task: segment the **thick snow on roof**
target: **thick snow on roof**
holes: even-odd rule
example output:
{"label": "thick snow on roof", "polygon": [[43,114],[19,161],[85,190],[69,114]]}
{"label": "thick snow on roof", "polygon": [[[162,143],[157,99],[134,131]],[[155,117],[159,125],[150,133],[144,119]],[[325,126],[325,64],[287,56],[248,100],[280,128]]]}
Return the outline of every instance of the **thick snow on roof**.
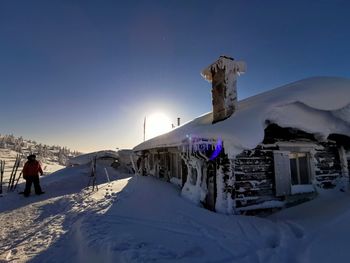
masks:
{"label": "thick snow on roof", "polygon": [[238,102],[237,109],[230,118],[212,125],[212,113],[208,113],[199,117],[168,133],[154,138],[140,144],[133,149],[136,151],[147,149],[182,145],[187,140],[195,138],[222,139],[224,143],[226,153],[232,156],[240,152],[244,149],[251,149],[256,147],[264,139],[264,129],[266,126],[266,121],[277,124],[282,127],[293,127],[315,135],[319,138],[323,139],[327,138],[329,134],[336,133],[350,136],[350,79],[334,77],[314,77],[295,82],[281,87],[246,99]]}
{"label": "thick snow on roof", "polygon": [[68,167],[70,165],[81,165],[86,164],[92,161],[92,159],[96,157],[97,159],[101,158],[105,158],[108,157],[117,159],[118,158],[118,154],[116,151],[108,150],[103,150],[101,151],[93,152],[85,154],[80,155],[69,160],[67,163]]}

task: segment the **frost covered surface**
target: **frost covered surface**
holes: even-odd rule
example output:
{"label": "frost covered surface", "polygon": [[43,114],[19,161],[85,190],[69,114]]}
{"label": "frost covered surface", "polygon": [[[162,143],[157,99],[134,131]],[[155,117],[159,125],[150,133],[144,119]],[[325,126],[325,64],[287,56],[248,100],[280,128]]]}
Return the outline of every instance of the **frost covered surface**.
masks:
{"label": "frost covered surface", "polygon": [[201,72],[201,74],[207,81],[211,82],[212,80],[212,71],[216,71],[218,68],[221,69],[225,69],[225,74],[226,76],[230,75],[235,76],[246,72],[246,63],[242,61],[237,61],[227,57],[220,57],[218,61],[215,62]]}
{"label": "frost covered surface", "polygon": [[42,185],[47,194],[26,198],[16,193],[5,194],[0,200],[0,262],[7,262],[180,262],[184,263],[221,262],[253,263],[257,262],[282,263],[293,262],[297,263],[308,262],[348,262],[348,242],[350,234],[350,195],[334,189],[321,192],[316,199],[292,208],[286,209],[268,218],[259,218],[244,216],[229,216],[211,212],[196,206],[181,197],[176,186],[151,177],[129,177],[107,166],[111,179],[109,183],[104,175],[104,167],[97,166],[99,191],[95,192],[85,189],[89,172],[89,165],[82,165],[61,170],[42,179]]}
{"label": "frost covered surface", "polygon": [[[201,167],[202,167],[203,163],[203,161],[195,158],[190,157],[188,160],[184,160],[187,166],[188,173],[186,181],[182,189],[181,194],[189,200],[196,204],[198,204],[205,199],[207,193],[206,190],[206,186],[202,185],[201,183],[203,179],[202,177],[203,175]],[[193,172],[192,168],[196,170],[196,176]]]}
{"label": "frost covered surface", "polygon": [[81,165],[89,163],[92,159],[96,157],[97,159],[105,157],[108,157],[117,159],[118,157],[118,153],[114,151],[108,150],[102,150],[104,151],[100,151],[84,154],[80,155],[74,158],[70,159],[67,163],[68,166],[73,165]]}
{"label": "frost covered surface", "polygon": [[333,133],[350,135],[350,79],[331,77],[315,77],[298,81],[281,87],[246,99],[238,102],[236,111],[230,118],[212,125],[212,113],[208,113],[193,120],[168,133],[149,140],[135,147],[134,150],[140,150],[160,147],[177,146],[182,144],[190,138],[205,138],[216,139],[221,138],[224,142],[225,150],[229,155],[233,156],[245,149],[253,149],[263,140],[266,121],[275,123],[282,127],[292,127],[317,135],[318,138],[323,139],[327,138],[329,134]]}
{"label": "frost covered surface", "polygon": [[173,178],[170,178],[170,182],[175,185],[181,187],[182,187],[182,183],[181,179],[175,177],[171,177]]}
{"label": "frost covered surface", "polygon": [[222,170],[222,166],[220,166],[218,171],[217,172],[217,177],[216,181],[217,185],[217,195],[215,205],[215,210],[220,213],[227,213],[227,195],[224,191],[225,187],[224,178],[224,173]]}

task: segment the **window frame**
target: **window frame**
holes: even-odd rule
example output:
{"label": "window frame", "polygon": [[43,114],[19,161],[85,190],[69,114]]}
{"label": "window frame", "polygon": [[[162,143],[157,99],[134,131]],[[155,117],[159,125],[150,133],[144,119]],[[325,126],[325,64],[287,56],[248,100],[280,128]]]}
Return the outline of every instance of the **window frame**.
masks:
{"label": "window frame", "polygon": [[[279,142],[277,145],[280,150],[274,150],[274,159],[275,167],[278,162],[284,162],[284,164],[280,165],[274,169],[275,175],[275,188],[276,196],[283,196],[292,195],[292,190],[293,186],[302,185],[302,184],[292,184],[292,171],[291,171],[289,155],[291,153],[301,153],[306,154],[307,165],[308,171],[308,184],[303,184],[304,185],[312,185],[315,177],[315,170],[314,151],[317,146],[316,144],[310,143]],[[281,154],[285,156],[281,159],[276,161],[276,157]],[[288,178],[284,177],[288,174]],[[288,158],[288,163],[286,162]],[[299,183],[301,182],[299,179]]]}
{"label": "window frame", "polygon": [[314,184],[313,183],[313,181],[315,177],[315,169],[314,152],[318,145],[314,143],[310,142],[279,142],[277,144],[280,150],[283,151],[293,153],[293,152],[302,153],[306,153],[307,157],[308,168],[309,174],[309,181],[308,185]]}
{"label": "window frame", "polygon": [[[306,152],[290,152],[289,155],[290,160],[295,159],[296,161],[297,182],[296,184],[293,184],[293,180],[292,167],[290,167],[291,171],[290,176],[291,174],[291,185],[308,185],[312,184],[311,167],[310,162],[311,156],[310,158],[310,153]],[[302,183],[302,180],[300,166],[300,158],[301,158],[304,157],[306,158],[307,166],[306,165],[307,171],[307,183]],[[295,158],[291,158],[291,155],[295,155]]]}

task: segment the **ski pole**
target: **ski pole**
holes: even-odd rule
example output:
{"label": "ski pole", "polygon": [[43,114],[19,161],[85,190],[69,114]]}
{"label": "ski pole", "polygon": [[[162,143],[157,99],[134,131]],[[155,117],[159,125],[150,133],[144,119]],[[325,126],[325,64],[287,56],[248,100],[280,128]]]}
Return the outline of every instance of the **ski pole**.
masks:
{"label": "ski pole", "polygon": [[3,190],[3,177],[5,165],[5,161],[1,160],[0,163],[0,194],[2,194]]}
{"label": "ski pole", "polygon": [[15,190],[21,177],[23,173],[24,172],[21,172],[18,177],[14,186],[13,190]]}
{"label": "ski pole", "polygon": [[18,156],[16,156],[16,159],[11,172],[10,178],[8,182],[8,186],[7,190],[9,193],[10,188],[13,175],[17,161]]}
{"label": "ski pole", "polygon": [[13,190],[15,182],[16,176],[20,163],[20,157],[18,154],[18,157],[14,173],[11,184],[10,189],[11,190]]}

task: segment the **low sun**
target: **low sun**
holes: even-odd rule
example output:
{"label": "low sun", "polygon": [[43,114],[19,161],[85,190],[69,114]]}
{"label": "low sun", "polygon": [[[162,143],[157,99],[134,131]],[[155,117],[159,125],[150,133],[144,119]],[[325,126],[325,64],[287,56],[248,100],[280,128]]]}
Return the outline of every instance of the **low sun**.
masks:
{"label": "low sun", "polygon": [[172,127],[172,123],[169,117],[163,113],[157,112],[146,116],[146,123],[145,127],[146,139],[149,139],[170,131]]}

